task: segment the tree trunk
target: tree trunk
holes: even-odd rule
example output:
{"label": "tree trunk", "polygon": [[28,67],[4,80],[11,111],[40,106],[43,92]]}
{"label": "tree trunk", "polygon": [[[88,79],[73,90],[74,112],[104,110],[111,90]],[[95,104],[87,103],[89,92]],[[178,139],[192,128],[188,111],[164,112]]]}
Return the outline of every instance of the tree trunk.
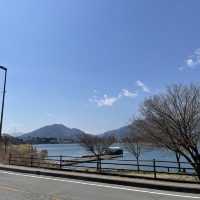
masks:
{"label": "tree trunk", "polygon": [[101,159],[100,155],[97,155],[97,172],[101,172]]}
{"label": "tree trunk", "polygon": [[180,158],[180,154],[179,154],[176,152],[175,151],[176,157],[178,168],[178,172],[181,172],[181,167]]}
{"label": "tree trunk", "polygon": [[191,163],[190,164],[193,168],[195,172],[197,177],[198,177],[198,178],[200,182],[200,155],[198,155],[190,154],[191,158],[185,154],[181,152],[180,152],[183,157],[189,162],[187,163]]}
{"label": "tree trunk", "polygon": [[200,155],[198,155],[194,157],[194,161],[189,163],[192,164],[190,165],[194,168],[196,175],[197,176],[199,181],[200,181]]}
{"label": "tree trunk", "polygon": [[138,157],[136,158],[137,162],[137,171],[139,172],[140,171],[139,158]]}
{"label": "tree trunk", "polygon": [[197,176],[200,181],[200,164],[197,164],[194,168]]}

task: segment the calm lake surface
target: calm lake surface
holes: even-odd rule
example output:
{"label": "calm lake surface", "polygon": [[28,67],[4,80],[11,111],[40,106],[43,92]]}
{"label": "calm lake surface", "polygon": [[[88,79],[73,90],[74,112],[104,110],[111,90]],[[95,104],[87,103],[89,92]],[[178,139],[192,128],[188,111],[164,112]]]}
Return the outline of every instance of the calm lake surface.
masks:
{"label": "calm lake surface", "polygon": [[[39,150],[47,150],[49,156],[61,156],[59,155],[66,156],[72,156],[77,157],[90,154],[83,148],[78,144],[40,144],[38,145],[33,145]],[[149,151],[144,151],[141,156],[141,159],[144,160],[153,160],[151,159],[161,160],[172,161],[176,161],[174,154],[165,151],[153,150],[147,150]],[[135,159],[133,155],[132,155],[128,152],[122,147],[124,150],[124,154],[122,158],[120,159]],[[118,145],[113,145],[116,146],[120,146]]]}
{"label": "calm lake surface", "polygon": [[[59,159],[58,155],[59,156],[66,156],[79,157],[85,155],[90,155],[92,154],[88,152],[82,147],[78,144],[41,144],[37,145],[33,145],[39,150],[47,150],[48,152],[48,156],[56,156],[52,158],[49,159]],[[164,165],[170,167],[177,167],[177,163],[160,163],[157,161],[176,161],[175,155],[172,153],[166,151],[154,150],[147,150],[142,153],[140,160],[144,160],[143,164],[153,165],[152,164],[154,158],[157,162],[157,165]],[[113,163],[119,162],[125,160],[126,164],[130,164],[135,163],[135,157],[131,154],[125,149],[121,146],[121,148],[123,148],[124,152],[123,156],[122,157],[118,157],[115,159],[102,161],[102,167],[105,168],[119,169],[122,168],[130,169],[134,168],[135,170],[135,167],[131,165],[127,166],[123,166],[119,165],[120,166],[113,165],[111,164],[107,165],[106,162]],[[84,167],[96,167],[96,163],[81,163],[75,166]],[[144,167],[141,169],[146,170],[152,170],[152,167]],[[185,167],[192,167],[188,164],[183,164],[180,166]],[[65,167],[66,168],[73,169],[73,166]],[[116,144],[112,146],[120,146],[119,144]],[[165,169],[160,169],[162,172],[162,170],[166,171],[166,167]],[[181,161],[186,161],[182,159],[181,159]],[[177,169],[172,169],[175,170]]]}

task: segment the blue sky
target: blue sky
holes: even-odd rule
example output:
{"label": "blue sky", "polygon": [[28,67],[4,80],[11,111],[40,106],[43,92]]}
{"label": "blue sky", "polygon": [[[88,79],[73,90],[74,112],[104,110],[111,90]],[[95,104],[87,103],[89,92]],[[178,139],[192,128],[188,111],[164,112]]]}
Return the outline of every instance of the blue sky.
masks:
{"label": "blue sky", "polygon": [[200,4],[199,0],[181,0],[173,1],[147,0],[58,0],[41,0],[0,0],[0,64],[8,67],[8,83],[6,101],[4,131],[9,132],[29,131],[51,123],[62,123],[70,127],[75,127],[91,133],[99,133],[128,124],[132,116],[137,113],[139,106],[146,97],[163,90],[168,85],[175,83],[182,83],[199,82],[200,68],[200,28],[199,24],[200,16],[199,8]]}

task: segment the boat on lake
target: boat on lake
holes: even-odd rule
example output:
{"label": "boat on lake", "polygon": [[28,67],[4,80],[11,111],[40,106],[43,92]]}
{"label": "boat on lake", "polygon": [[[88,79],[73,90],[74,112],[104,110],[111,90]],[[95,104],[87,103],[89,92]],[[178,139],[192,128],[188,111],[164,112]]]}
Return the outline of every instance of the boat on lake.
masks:
{"label": "boat on lake", "polygon": [[123,149],[119,147],[109,147],[106,151],[105,149],[105,154],[110,155],[123,155]]}

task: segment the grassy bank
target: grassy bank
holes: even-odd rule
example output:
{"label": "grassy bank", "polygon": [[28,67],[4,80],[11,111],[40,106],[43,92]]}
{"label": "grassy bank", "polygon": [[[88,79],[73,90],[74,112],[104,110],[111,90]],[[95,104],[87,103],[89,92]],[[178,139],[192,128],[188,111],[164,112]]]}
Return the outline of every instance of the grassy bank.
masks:
{"label": "grassy bank", "polygon": [[13,159],[10,157],[14,156],[15,158],[16,159],[12,161],[12,164],[17,164],[22,163],[25,165],[30,162],[30,157],[33,157],[39,159],[44,159],[48,156],[48,152],[46,150],[40,151],[39,151],[30,144],[17,144],[19,145],[12,144],[8,144],[5,149],[5,145],[1,144],[0,147],[0,162],[2,163],[9,164],[9,159]]}

